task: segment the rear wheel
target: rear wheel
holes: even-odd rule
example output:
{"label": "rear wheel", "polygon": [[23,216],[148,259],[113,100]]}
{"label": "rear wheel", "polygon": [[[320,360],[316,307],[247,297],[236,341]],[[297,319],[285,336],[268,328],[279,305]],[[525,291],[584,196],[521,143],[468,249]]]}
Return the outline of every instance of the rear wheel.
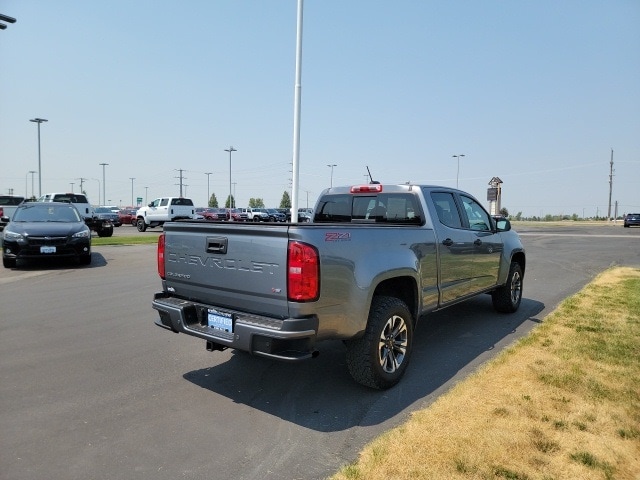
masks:
{"label": "rear wheel", "polygon": [[139,232],[145,232],[147,227],[145,222],[144,219],[140,218],[137,221],[136,225]]}
{"label": "rear wheel", "polygon": [[366,386],[378,389],[387,389],[398,383],[403,375],[408,365],[412,348],[413,334],[413,325],[412,316],[406,304],[398,298],[385,296],[375,296],[372,304],[364,337],[346,342],[347,348],[346,362],[349,372],[356,381]]}
{"label": "rear wheel", "polygon": [[502,313],[512,313],[518,310],[522,298],[523,278],[522,270],[520,264],[516,262],[512,262],[510,268],[506,284],[492,292],[492,301],[495,310]]}

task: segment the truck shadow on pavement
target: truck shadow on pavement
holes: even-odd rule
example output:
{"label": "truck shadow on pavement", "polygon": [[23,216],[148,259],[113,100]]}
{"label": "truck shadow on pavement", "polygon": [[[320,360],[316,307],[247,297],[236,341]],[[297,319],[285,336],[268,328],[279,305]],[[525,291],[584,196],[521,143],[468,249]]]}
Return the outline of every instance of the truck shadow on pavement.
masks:
{"label": "truck shadow on pavement", "polygon": [[228,398],[236,403],[246,405],[300,426],[322,432],[342,431],[357,426],[371,426],[387,422],[398,423],[404,420],[403,412],[425,407],[485,362],[531,330],[540,320],[535,318],[544,308],[542,302],[523,298],[519,311],[511,315],[498,314],[492,308],[490,296],[485,295],[428,315],[420,320],[414,336],[414,347],[410,364],[404,377],[398,385],[386,391],[373,390],[356,383],[348,373],[345,361],[346,348],[341,341],[324,342],[317,345],[320,355],[315,359],[299,363],[285,363],[234,351],[229,360],[213,367],[191,371],[184,374],[184,378],[196,385]]}

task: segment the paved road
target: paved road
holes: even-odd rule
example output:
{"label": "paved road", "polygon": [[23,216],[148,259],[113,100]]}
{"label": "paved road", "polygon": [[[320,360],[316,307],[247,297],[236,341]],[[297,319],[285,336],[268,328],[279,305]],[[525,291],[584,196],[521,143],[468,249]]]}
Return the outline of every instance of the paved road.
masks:
{"label": "paved road", "polygon": [[564,298],[580,289],[595,275],[611,265],[640,266],[640,230],[611,227],[520,228],[528,254],[524,301],[518,314],[507,316],[494,314],[489,295],[429,316],[417,330],[414,357],[406,376],[398,386],[386,392],[371,391],[353,382],[345,369],[344,348],[340,342],[327,342],[317,359],[294,366],[231,352],[206,353],[203,341],[182,335],[175,335],[154,326],[155,312],[149,307],[153,292],[158,289],[154,246],[95,247],[90,268],[59,264],[0,271],[0,480],[131,479],[322,479],[354,459],[363,445],[382,432],[405,421],[409,413],[427,405],[461,379],[540,322]]}

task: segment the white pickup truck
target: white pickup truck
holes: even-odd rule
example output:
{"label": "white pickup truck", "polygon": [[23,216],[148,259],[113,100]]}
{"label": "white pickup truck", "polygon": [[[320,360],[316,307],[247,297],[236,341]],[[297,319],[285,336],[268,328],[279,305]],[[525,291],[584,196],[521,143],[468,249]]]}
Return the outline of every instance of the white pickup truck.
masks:
{"label": "white pickup truck", "polygon": [[247,221],[258,222],[269,222],[269,215],[264,209],[247,207],[249,208],[240,208],[241,212],[247,214]]}
{"label": "white pickup truck", "polygon": [[181,197],[162,197],[156,199],[146,206],[137,210],[136,215],[136,224],[138,231],[143,232],[148,228],[152,228],[157,226],[161,226],[166,222],[187,219],[196,219],[196,214],[194,205],[192,199]]}
{"label": "white pickup truck", "polygon": [[0,233],[4,228],[9,221],[16,209],[18,205],[24,201],[24,197],[19,196],[7,195],[0,195]]}

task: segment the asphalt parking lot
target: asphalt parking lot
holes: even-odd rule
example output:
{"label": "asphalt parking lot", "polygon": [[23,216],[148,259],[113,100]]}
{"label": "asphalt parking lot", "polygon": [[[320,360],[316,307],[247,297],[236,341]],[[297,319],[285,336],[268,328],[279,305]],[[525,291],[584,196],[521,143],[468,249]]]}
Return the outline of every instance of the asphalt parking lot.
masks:
{"label": "asphalt parking lot", "polygon": [[[203,341],[156,328],[150,300],[161,285],[156,273],[154,245],[94,247],[92,264],[88,267],[57,263],[0,271],[0,479],[212,479],[323,479],[356,457],[362,446],[380,433],[403,422],[411,412],[424,407],[493,356],[531,330],[565,297],[573,294],[604,269],[614,265],[640,266],[640,229],[565,226],[544,228],[524,225],[518,228],[528,253],[522,308],[514,315],[495,314],[488,295],[425,317],[416,333],[416,348],[407,375],[397,387],[384,392],[368,390],[352,381],[344,364],[344,346],[339,342],[326,342],[318,358],[295,366],[232,352],[206,352]],[[129,226],[116,228],[114,235],[158,235],[160,228],[141,233]]]}

